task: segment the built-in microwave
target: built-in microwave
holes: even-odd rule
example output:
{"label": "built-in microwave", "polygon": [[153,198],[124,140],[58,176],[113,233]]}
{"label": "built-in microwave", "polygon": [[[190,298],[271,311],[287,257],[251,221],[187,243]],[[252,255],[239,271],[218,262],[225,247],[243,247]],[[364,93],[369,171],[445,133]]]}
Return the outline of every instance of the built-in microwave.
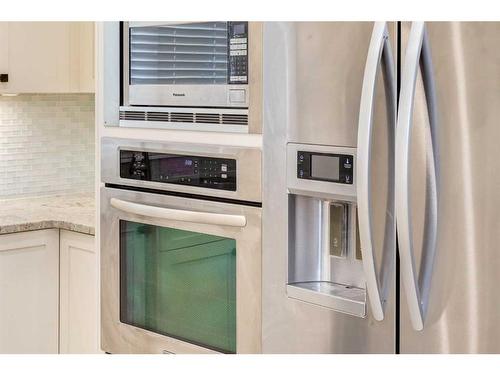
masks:
{"label": "built-in microwave", "polygon": [[256,127],[249,126],[249,106],[261,106],[262,48],[262,23],[238,21],[215,22],[122,22],[121,27],[121,81],[120,126],[158,128],[180,128],[190,130],[206,130],[260,133],[260,118]]}

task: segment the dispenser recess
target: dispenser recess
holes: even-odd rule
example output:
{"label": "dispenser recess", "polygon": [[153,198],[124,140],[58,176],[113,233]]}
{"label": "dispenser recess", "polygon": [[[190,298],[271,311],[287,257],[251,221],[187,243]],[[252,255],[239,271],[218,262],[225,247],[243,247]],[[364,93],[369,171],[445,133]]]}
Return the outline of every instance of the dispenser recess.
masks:
{"label": "dispenser recess", "polygon": [[287,293],[288,297],[317,305],[351,315],[362,317],[366,316],[366,289],[362,262],[357,255],[358,242],[357,229],[356,198],[355,163],[356,149],[350,148],[288,143],[287,148],[287,177],[289,209],[288,248],[288,274]]}

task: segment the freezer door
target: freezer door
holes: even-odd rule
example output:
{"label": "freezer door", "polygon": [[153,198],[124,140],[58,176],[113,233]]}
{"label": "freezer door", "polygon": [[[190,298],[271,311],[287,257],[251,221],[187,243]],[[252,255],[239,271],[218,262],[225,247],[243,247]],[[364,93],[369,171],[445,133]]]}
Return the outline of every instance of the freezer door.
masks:
{"label": "freezer door", "polygon": [[[334,146],[357,147],[360,103],[365,66],[374,24],[358,22],[294,23],[269,22],[264,25],[264,98],[263,156],[263,353],[395,353],[395,279],[393,275],[382,321],[376,320],[368,300],[365,318],[349,315],[287,296],[288,267],[288,246],[294,233],[289,233],[289,223],[295,221],[291,215],[293,202],[287,191],[286,158],[287,142]],[[388,120],[382,67],[379,67],[374,98],[371,161],[371,183],[373,238],[377,271],[380,276],[388,206],[389,164]],[[388,27],[393,50],[396,45],[394,38],[396,30],[395,23],[389,23]],[[311,235],[311,241],[302,245],[314,251],[316,239]],[[313,231],[317,230],[313,220],[303,224]]]}
{"label": "freezer door", "polygon": [[[423,328],[410,319],[408,304],[409,291],[401,284],[401,332],[400,341],[402,353],[500,353],[500,299],[497,294],[500,283],[500,252],[498,246],[500,239],[500,165],[498,161],[498,150],[500,107],[500,23],[432,22],[426,24],[435,88],[437,171],[437,215],[433,215],[431,193],[428,183],[432,173],[428,150],[431,144],[427,100],[421,73],[417,77],[410,140],[410,155],[409,162],[410,180],[409,209],[416,275],[421,287],[420,294],[424,297],[428,293],[427,309],[423,308]],[[429,249],[424,251],[425,223],[437,223],[437,234],[434,260]],[[404,68],[411,24],[402,24],[402,59]],[[426,278],[421,271],[432,262],[432,271]],[[401,263],[401,273],[404,277],[405,267]],[[398,232],[401,219],[398,215]]]}

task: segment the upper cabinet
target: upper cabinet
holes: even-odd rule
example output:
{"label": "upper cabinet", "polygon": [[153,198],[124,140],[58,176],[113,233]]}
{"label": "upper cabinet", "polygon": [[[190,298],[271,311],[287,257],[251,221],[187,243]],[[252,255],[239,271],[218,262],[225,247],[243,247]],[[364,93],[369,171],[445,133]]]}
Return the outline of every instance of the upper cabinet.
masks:
{"label": "upper cabinet", "polygon": [[83,93],[94,92],[94,22],[0,22],[0,74],[4,75],[0,81],[9,80],[5,82],[0,82],[0,94],[5,93]]}

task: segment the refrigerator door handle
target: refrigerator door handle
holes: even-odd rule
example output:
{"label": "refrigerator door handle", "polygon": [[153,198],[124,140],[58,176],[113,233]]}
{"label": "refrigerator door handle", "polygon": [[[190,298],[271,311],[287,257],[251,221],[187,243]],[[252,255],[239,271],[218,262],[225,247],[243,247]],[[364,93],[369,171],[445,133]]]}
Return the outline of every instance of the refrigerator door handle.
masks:
{"label": "refrigerator door handle", "polygon": [[[375,22],[369,48],[365,67],[361,97],[358,129],[357,152],[357,197],[359,228],[363,265],[372,313],[375,319],[379,321],[384,319],[385,304],[392,284],[391,280],[394,268],[395,250],[394,190],[394,143],[396,119],[396,88],[393,55],[386,22]],[[377,76],[380,66],[382,66],[385,86],[388,125],[389,169],[389,185],[387,209],[389,220],[386,227],[386,238],[380,278],[377,276],[376,261],[373,241],[371,181],[371,157],[372,135]]]}
{"label": "refrigerator door handle", "polygon": [[[411,322],[414,329],[418,331],[423,329],[428,306],[431,278],[436,249],[438,217],[438,183],[439,173],[438,168],[437,127],[437,114],[436,95],[429,42],[424,22],[413,22],[408,41],[402,73],[401,87],[396,135],[396,208],[397,226],[401,272],[409,309]],[[431,141],[426,148],[427,156],[426,216],[424,226],[424,236],[420,271],[417,275],[416,261],[414,254],[412,234],[412,215],[410,199],[410,152],[412,120],[416,83],[419,66],[421,71],[429,120],[429,132]]]}

